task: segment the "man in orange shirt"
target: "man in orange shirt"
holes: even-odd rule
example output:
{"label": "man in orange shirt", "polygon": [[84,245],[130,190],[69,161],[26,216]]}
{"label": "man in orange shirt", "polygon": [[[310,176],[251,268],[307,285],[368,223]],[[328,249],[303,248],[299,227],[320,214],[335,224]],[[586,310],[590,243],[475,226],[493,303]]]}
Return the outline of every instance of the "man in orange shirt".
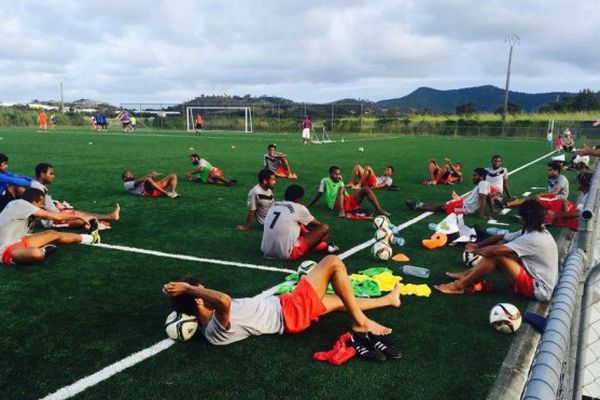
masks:
{"label": "man in orange shirt", "polygon": [[203,119],[201,115],[199,114],[198,113],[195,123],[195,133],[200,135],[202,127],[203,123]]}
{"label": "man in orange shirt", "polygon": [[42,130],[47,131],[47,115],[44,110],[41,110],[38,115],[38,126],[40,131]]}

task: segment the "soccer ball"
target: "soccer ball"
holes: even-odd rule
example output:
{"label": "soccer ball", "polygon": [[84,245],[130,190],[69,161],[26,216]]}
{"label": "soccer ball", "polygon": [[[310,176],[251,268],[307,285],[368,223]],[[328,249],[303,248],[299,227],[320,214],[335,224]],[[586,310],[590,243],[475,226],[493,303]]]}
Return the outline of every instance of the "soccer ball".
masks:
{"label": "soccer ball", "polygon": [[196,317],[174,311],[168,315],[168,316],[165,322],[166,333],[171,339],[181,341],[187,341],[194,335],[197,329],[198,325]]}
{"label": "soccer ball", "polygon": [[306,260],[299,265],[297,269],[297,272],[300,278],[301,277],[305,276],[318,264],[314,261],[310,260]]}
{"label": "soccer ball", "polygon": [[504,334],[512,333],[518,330],[521,325],[522,319],[520,311],[514,305],[507,303],[497,303],[491,310],[489,320],[493,329],[500,333],[506,333]]}
{"label": "soccer ball", "polygon": [[392,256],[392,251],[391,247],[387,243],[380,241],[375,243],[372,247],[372,254],[375,259],[385,261],[389,260]]}
{"label": "soccer ball", "polygon": [[377,242],[382,242],[388,244],[390,243],[390,241],[393,237],[392,231],[387,228],[383,227],[378,229],[377,230],[374,237]]}
{"label": "soccer ball", "polygon": [[385,228],[389,228],[390,222],[390,221],[386,216],[380,215],[373,219],[373,227],[376,229]]}
{"label": "soccer ball", "polygon": [[481,261],[482,257],[482,256],[471,252],[465,251],[464,250],[462,257],[462,259],[464,263],[467,267],[472,267],[476,265]]}

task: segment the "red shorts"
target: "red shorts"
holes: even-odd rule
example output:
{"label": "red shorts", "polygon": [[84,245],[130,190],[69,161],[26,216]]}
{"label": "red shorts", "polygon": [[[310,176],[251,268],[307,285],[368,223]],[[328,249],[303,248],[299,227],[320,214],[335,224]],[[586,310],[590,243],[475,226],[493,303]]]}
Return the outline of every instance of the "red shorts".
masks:
{"label": "red shorts", "polygon": [[463,212],[462,208],[463,204],[463,198],[457,198],[446,203],[446,213],[449,214],[454,213],[458,214],[462,214]]}
{"label": "red shorts", "polygon": [[298,285],[291,294],[283,294],[279,296],[284,323],[286,333],[297,333],[302,331],[309,327],[312,322],[318,320],[319,316],[326,312],[326,308],[310,283],[305,279],[301,279]]}
{"label": "red shorts", "polygon": [[289,171],[282,166],[281,166],[275,171],[275,175],[278,177],[286,177],[289,175]]}
{"label": "red shorts", "polygon": [[12,259],[12,257],[14,249],[21,247],[28,247],[28,242],[27,238],[22,238],[21,241],[11,244],[6,248],[2,254],[2,263],[6,265],[13,265],[14,263]]}
{"label": "red shorts", "polygon": [[[358,202],[355,196],[356,195],[350,195],[346,194],[344,197],[344,212],[351,212],[356,210],[360,208],[360,202]],[[338,210],[337,203],[334,209]]]}
{"label": "red shorts", "polygon": [[377,185],[377,177],[373,174],[369,174],[368,176],[361,180],[361,186],[372,187],[378,186]]}
{"label": "red shorts", "polygon": [[223,175],[222,171],[218,168],[212,168],[209,172],[209,177],[219,176],[222,177]]}
{"label": "red shorts", "polygon": [[153,188],[149,190],[148,191],[145,187],[143,195],[149,197],[159,197],[163,195],[163,193]]}
{"label": "red shorts", "polygon": [[297,240],[295,244],[293,245],[292,250],[290,254],[287,259],[290,260],[296,260],[308,253],[309,249],[308,245],[305,240],[301,235]]}
{"label": "red shorts", "polygon": [[513,289],[514,293],[531,299],[535,298],[534,295],[534,282],[533,278],[530,273],[526,270],[524,266],[520,262],[521,269],[514,285]]}

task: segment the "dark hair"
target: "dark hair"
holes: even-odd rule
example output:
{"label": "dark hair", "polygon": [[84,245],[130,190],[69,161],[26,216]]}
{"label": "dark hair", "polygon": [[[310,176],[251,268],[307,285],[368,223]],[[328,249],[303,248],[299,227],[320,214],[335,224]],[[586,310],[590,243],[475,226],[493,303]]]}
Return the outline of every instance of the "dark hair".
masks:
{"label": "dark hair", "polygon": [[394,168],[390,165],[385,166],[390,169],[391,169],[392,173],[394,172]]}
{"label": "dark hair", "polygon": [[129,172],[132,172],[128,170],[124,170],[121,175],[122,179],[124,179],[126,174]]}
{"label": "dark hair", "polygon": [[540,232],[544,230],[544,212],[543,208],[540,203],[536,200],[530,199],[522,203],[519,207],[519,213],[523,220],[523,231],[526,232],[540,231]]}
{"label": "dark hair", "polygon": [[552,170],[560,172],[562,168],[560,163],[556,161],[552,161],[548,163],[548,168],[549,166]]}
{"label": "dark hair", "polygon": [[591,180],[593,175],[591,172],[587,171],[582,171],[581,173],[580,171],[576,177],[576,181],[579,185],[584,187],[585,188],[589,191],[589,189],[591,185]]}
{"label": "dark hair", "polygon": [[259,171],[259,173],[257,175],[257,179],[259,183],[263,182],[265,180],[269,180],[271,176],[275,175],[272,171],[266,168]]}
{"label": "dark hair", "polygon": [[54,167],[50,164],[46,163],[40,163],[35,166],[35,176],[38,177],[42,174],[47,173],[49,168],[53,168]]}
{"label": "dark hair", "polygon": [[487,171],[483,168],[481,167],[474,169],[474,173],[481,177],[485,179],[487,175]]}
{"label": "dark hair", "polygon": [[200,158],[200,156],[196,153],[194,153],[190,155],[190,159],[191,157]]}
{"label": "dark hair", "polygon": [[22,196],[22,199],[32,203],[39,200],[45,195],[43,191],[38,189],[33,188],[30,188],[26,189]]}
{"label": "dark hair", "polygon": [[269,144],[267,147],[267,149],[274,148],[278,147],[274,144]]}
{"label": "dark hair", "polygon": [[329,174],[334,173],[332,172],[336,170],[337,169],[341,169],[336,165],[332,165],[329,169]]}
{"label": "dark hair", "polygon": [[296,201],[301,199],[304,195],[304,190],[301,186],[294,184],[292,184],[286,188],[284,195],[284,199],[287,201]]}
{"label": "dark hair", "polygon": [[0,153],[0,163],[7,162],[8,162],[8,157],[4,154]]}
{"label": "dark hair", "polygon": [[[194,297],[190,295],[185,294],[183,295],[170,297],[171,308],[178,313],[182,313],[194,316],[198,314],[196,301]],[[193,286],[199,286],[199,281],[197,278],[190,276],[184,276],[179,281],[188,283]]]}
{"label": "dark hair", "polygon": [[491,158],[491,162],[492,161],[498,158],[501,159],[503,158],[499,155],[497,153],[495,156],[494,154]]}

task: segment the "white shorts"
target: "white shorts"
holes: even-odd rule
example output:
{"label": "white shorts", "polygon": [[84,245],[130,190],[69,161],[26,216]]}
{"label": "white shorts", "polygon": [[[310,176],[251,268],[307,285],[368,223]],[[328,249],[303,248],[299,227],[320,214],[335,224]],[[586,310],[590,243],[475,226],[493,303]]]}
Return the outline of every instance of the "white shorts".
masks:
{"label": "white shorts", "polygon": [[308,128],[304,128],[302,132],[302,138],[306,139],[310,139],[310,129]]}

